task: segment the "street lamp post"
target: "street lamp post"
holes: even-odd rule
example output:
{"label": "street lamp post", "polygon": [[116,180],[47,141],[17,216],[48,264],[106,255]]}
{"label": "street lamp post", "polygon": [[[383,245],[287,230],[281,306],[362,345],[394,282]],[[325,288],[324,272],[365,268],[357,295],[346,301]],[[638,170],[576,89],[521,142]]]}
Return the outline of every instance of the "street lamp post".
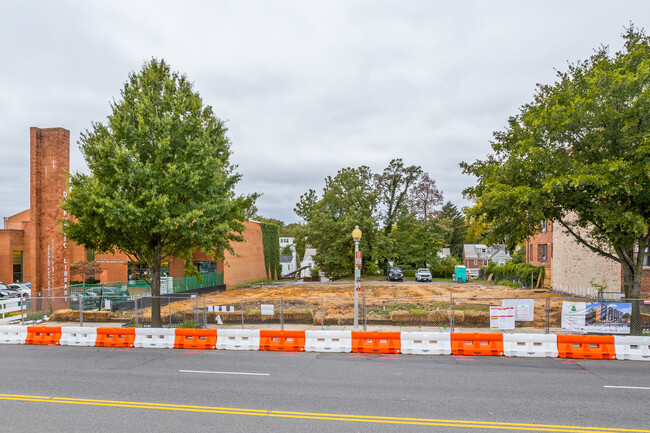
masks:
{"label": "street lamp post", "polygon": [[355,247],[355,281],[354,304],[354,321],[353,330],[359,330],[358,319],[358,297],[359,291],[361,287],[361,267],[362,263],[361,258],[361,253],[359,250],[359,242],[362,235],[361,231],[357,225],[352,233],[352,237],[354,241]]}

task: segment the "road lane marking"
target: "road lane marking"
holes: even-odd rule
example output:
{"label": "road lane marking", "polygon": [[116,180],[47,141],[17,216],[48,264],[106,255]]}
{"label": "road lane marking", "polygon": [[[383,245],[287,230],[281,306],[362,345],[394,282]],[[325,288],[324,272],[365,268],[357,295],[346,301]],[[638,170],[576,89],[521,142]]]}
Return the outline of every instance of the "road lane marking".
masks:
{"label": "road lane marking", "polygon": [[607,388],[611,388],[628,389],[635,389],[646,390],[650,390],[650,387],[644,387],[626,386],[608,386],[606,385],[603,387]]}
{"label": "road lane marking", "polygon": [[434,419],[389,417],[380,416],[333,414],[266,410],[186,405],[159,403],[86,399],[59,397],[52,397],[6,394],[0,394],[0,400],[66,404],[111,407],[203,413],[227,414],[251,416],[262,416],[282,418],[373,423],[456,427],[482,429],[497,429],[523,431],[541,431],[575,433],[612,433],[623,432],[650,433],[650,430],[597,427],[514,423],[479,421]]}
{"label": "road lane marking", "polygon": [[259,373],[237,372],[231,372],[209,371],[205,371],[183,370],[178,370],[179,372],[183,373],[187,373],[210,374],[217,374],[236,375],[240,375],[263,376],[268,376],[271,374],[265,373]]}

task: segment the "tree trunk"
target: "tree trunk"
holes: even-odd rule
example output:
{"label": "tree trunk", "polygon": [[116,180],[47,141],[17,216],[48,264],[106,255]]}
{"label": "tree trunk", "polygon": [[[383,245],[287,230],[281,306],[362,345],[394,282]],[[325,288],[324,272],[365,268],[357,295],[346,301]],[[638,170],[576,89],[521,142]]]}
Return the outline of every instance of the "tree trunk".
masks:
{"label": "tree trunk", "polygon": [[625,298],[631,303],[630,332],[631,335],[642,335],[642,327],[640,309],[640,291],[642,271],[642,257],[641,260],[633,260],[635,266],[631,266],[629,262],[622,260],[623,274],[623,285]]}
{"label": "tree trunk", "polygon": [[152,295],[151,302],[151,328],[161,328],[162,326],[160,304],[160,287],[161,269],[162,255],[159,246],[154,246],[151,252],[152,258],[152,262],[149,267],[151,275],[151,291]]}

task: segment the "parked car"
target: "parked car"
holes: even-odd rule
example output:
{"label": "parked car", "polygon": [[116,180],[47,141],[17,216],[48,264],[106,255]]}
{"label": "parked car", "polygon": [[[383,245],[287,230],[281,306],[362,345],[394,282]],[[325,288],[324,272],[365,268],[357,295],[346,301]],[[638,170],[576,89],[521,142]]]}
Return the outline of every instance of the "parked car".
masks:
{"label": "parked car", "polygon": [[12,298],[19,297],[19,295],[16,291],[10,290],[9,290],[7,286],[2,283],[0,283],[0,298],[6,299],[8,298]]}
{"label": "parked car", "polygon": [[111,304],[128,301],[130,297],[128,290],[119,287],[105,286],[102,287],[95,287],[87,291],[87,293],[91,293],[95,295],[94,299],[95,299],[97,309],[98,308],[103,308],[105,299],[111,300]]}
{"label": "parked car", "polygon": [[426,268],[419,268],[415,273],[415,278],[416,282],[421,282],[426,281],[431,282],[432,280],[432,275],[430,271]]}
{"label": "parked car", "polygon": [[[99,297],[95,293],[91,292],[86,292],[83,296],[83,311],[96,309],[99,303]],[[79,310],[80,300],[82,293],[73,293],[70,298],[70,309],[75,310]]]}
{"label": "parked car", "polygon": [[25,284],[13,283],[7,285],[7,289],[15,291],[18,292],[20,296],[24,297],[28,297],[31,296],[31,289]]}
{"label": "parked car", "polygon": [[401,268],[397,267],[389,267],[387,273],[387,280],[392,281],[403,281],[403,272]]}

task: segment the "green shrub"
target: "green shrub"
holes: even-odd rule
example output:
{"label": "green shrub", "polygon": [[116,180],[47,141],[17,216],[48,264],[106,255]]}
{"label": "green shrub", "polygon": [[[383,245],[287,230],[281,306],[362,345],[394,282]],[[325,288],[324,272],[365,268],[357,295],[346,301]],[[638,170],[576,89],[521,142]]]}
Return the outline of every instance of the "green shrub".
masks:
{"label": "green shrub", "polygon": [[461,261],[457,257],[453,256],[449,256],[442,260],[435,266],[431,268],[432,278],[451,278],[454,272],[454,267],[461,264]]}
{"label": "green shrub", "polygon": [[491,263],[487,266],[481,268],[480,274],[483,278],[487,278],[491,274],[493,274],[493,281],[516,281],[527,287],[530,286],[531,278],[531,274],[533,277],[533,284],[535,284],[539,278],[543,278],[544,272],[544,266],[534,266],[528,263],[515,263],[509,262],[502,266],[499,266],[495,263]]}

